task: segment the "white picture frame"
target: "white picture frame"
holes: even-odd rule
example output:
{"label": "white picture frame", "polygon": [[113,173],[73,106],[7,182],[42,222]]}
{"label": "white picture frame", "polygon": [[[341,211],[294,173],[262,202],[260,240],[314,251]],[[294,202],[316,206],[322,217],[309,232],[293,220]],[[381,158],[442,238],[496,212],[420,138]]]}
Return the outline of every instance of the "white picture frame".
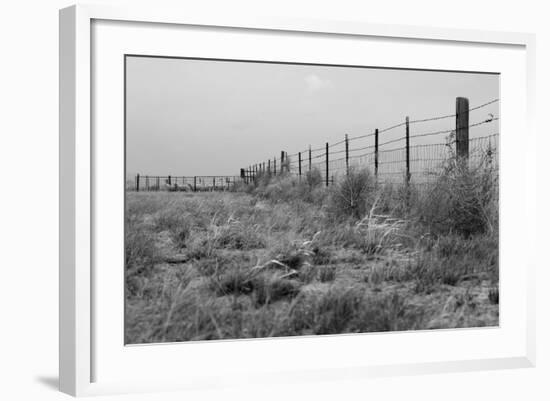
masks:
{"label": "white picture frame", "polygon": [[[103,316],[96,313],[93,300],[94,293],[101,281],[94,273],[94,265],[97,261],[93,245],[97,217],[94,192],[99,184],[94,179],[96,165],[94,155],[103,148],[96,146],[93,136],[93,93],[92,80],[95,49],[92,40],[94,21],[113,21],[171,26],[190,26],[216,30],[223,29],[296,34],[318,35],[345,41],[360,38],[382,38],[387,41],[407,40],[476,48],[485,46],[510,47],[517,50],[513,55],[522,74],[512,81],[522,95],[515,105],[525,108],[510,127],[522,128],[527,142],[534,143],[534,35],[519,33],[491,32],[404,26],[377,25],[360,22],[327,21],[262,18],[236,20],[214,15],[191,15],[182,10],[166,11],[153,7],[120,9],[106,6],[79,5],[60,10],[60,328],[60,390],[74,396],[174,389],[192,389],[241,384],[252,378],[258,382],[337,379],[343,377],[360,379],[365,377],[422,373],[530,367],[535,365],[535,336],[534,273],[536,260],[528,248],[534,244],[534,231],[535,155],[535,149],[520,150],[522,163],[513,178],[524,181],[524,189],[517,199],[503,191],[502,203],[517,204],[525,218],[522,223],[525,235],[517,245],[524,254],[521,279],[509,280],[503,275],[503,297],[513,293],[510,303],[516,306],[518,319],[497,329],[505,332],[508,327],[515,333],[489,352],[473,353],[466,358],[420,361],[411,356],[407,363],[386,362],[362,363],[359,355],[356,360],[341,360],[330,368],[330,356],[326,365],[302,364],[293,369],[278,368],[273,371],[247,371],[241,382],[221,369],[209,375],[197,372],[196,376],[181,378],[175,376],[134,380],[130,377],[116,379],[113,374],[106,380],[98,379],[97,352],[101,352],[104,341],[97,345],[96,325]],[[315,356],[316,348],[325,345],[308,338],[296,339],[233,341],[199,345],[201,352],[208,353],[210,348],[223,352],[267,352],[271,346],[276,352],[283,347],[300,347]],[[175,345],[153,345],[145,347],[149,360],[159,362],[167,358],[166,349]],[[328,337],[326,346],[337,347],[346,343],[365,341],[365,337],[348,335]],[[442,334],[452,340],[456,335],[476,341],[481,331]],[[433,340],[434,333],[418,333],[425,343]],[[376,337],[393,336],[393,342],[400,342],[400,335],[383,334]],[[139,358],[140,354],[135,347],[130,358]],[[119,346],[124,347],[122,338],[118,338]]]}

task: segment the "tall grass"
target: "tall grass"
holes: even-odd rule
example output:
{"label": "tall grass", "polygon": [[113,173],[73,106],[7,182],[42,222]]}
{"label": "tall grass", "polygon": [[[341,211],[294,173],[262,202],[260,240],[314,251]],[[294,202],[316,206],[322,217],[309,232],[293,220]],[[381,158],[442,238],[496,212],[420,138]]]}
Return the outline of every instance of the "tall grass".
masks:
{"label": "tall grass", "polygon": [[323,185],[321,172],[313,170],[300,177],[289,174],[261,174],[249,185],[242,184],[240,192],[197,194],[171,193],[160,194],[134,193],[127,201],[126,229],[127,341],[132,343],[362,332],[490,325],[498,321],[498,182],[490,163],[474,167],[453,160],[446,162],[438,176],[423,186],[393,184],[379,185],[367,170],[353,169],[329,188]]}
{"label": "tall grass", "polygon": [[456,233],[466,236],[498,231],[498,178],[491,164],[484,159],[472,168],[466,161],[451,158],[444,163],[442,171],[437,178],[423,193],[418,203],[413,206],[419,222],[425,226],[433,233],[440,234]]}

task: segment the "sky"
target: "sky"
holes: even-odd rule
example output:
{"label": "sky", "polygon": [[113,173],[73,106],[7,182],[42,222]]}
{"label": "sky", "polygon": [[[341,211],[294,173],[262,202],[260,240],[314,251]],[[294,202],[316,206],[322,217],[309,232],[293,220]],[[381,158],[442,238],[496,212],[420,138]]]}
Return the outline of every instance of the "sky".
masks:
{"label": "sky", "polygon": [[[290,154],[306,149],[310,145],[314,148],[341,141],[346,133],[351,137],[364,135],[403,122],[408,115],[411,120],[455,113],[455,97],[468,97],[471,108],[499,97],[499,75],[489,74],[362,68],[166,58],[127,57],[126,70],[126,174],[191,176],[198,175],[238,175],[240,168],[278,156],[282,149]],[[411,134],[454,128],[454,118],[411,125]],[[470,124],[490,118],[489,113],[499,116],[498,102],[470,113]],[[470,138],[497,133],[498,124],[493,123],[470,129]],[[411,139],[411,145],[444,142],[445,135]],[[380,134],[380,142],[404,136],[403,127]],[[354,146],[370,145],[373,138],[355,141]]]}

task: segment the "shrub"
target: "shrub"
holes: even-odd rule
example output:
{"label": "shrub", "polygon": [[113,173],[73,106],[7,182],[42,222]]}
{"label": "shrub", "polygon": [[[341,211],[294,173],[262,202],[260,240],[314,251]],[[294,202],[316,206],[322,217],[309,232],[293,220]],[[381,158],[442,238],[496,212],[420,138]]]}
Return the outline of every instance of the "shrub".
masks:
{"label": "shrub", "polygon": [[331,189],[328,206],[328,213],[336,217],[343,218],[353,217],[352,218],[358,219],[364,216],[370,208],[374,199],[373,195],[375,190],[375,182],[370,173],[367,169],[351,169],[348,174]]}
{"label": "shrub", "polygon": [[308,187],[313,188],[321,185],[323,181],[323,178],[321,173],[319,169],[315,168],[314,169],[307,171],[305,175],[305,181],[308,186]]}
{"label": "shrub", "polygon": [[419,221],[425,225],[431,231],[438,234],[456,233],[466,237],[490,231],[496,231],[498,223],[498,180],[492,168],[487,168],[484,163],[472,168],[463,161],[451,158],[446,163],[441,174],[437,178],[434,183],[430,184],[427,189],[416,204],[416,212]]}

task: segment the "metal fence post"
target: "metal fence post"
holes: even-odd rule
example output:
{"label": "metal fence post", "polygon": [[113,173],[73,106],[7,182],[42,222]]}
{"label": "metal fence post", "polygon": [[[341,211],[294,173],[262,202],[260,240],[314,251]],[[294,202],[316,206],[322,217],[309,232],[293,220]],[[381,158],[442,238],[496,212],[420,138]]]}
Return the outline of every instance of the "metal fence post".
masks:
{"label": "metal fence post", "polygon": [[349,175],[349,145],[348,136],[349,135],[345,134],[345,151],[346,169],[346,175]]}
{"label": "metal fence post", "polygon": [[325,162],[326,174],[325,181],[327,188],[329,184],[329,144],[327,141],[326,146],[326,158]]}
{"label": "metal fence post", "polygon": [[410,135],[409,128],[409,118],[407,115],[406,120],[406,183],[409,184],[410,180],[410,142],[409,133]]}
{"label": "metal fence post", "polygon": [[301,180],[302,170],[302,165],[301,167],[302,163],[301,152],[298,152],[298,161],[299,173],[298,171],[299,175],[299,176]]}
{"label": "metal fence post", "polygon": [[375,130],[375,177],[377,181],[378,179],[379,157],[379,131],[377,127]]}

